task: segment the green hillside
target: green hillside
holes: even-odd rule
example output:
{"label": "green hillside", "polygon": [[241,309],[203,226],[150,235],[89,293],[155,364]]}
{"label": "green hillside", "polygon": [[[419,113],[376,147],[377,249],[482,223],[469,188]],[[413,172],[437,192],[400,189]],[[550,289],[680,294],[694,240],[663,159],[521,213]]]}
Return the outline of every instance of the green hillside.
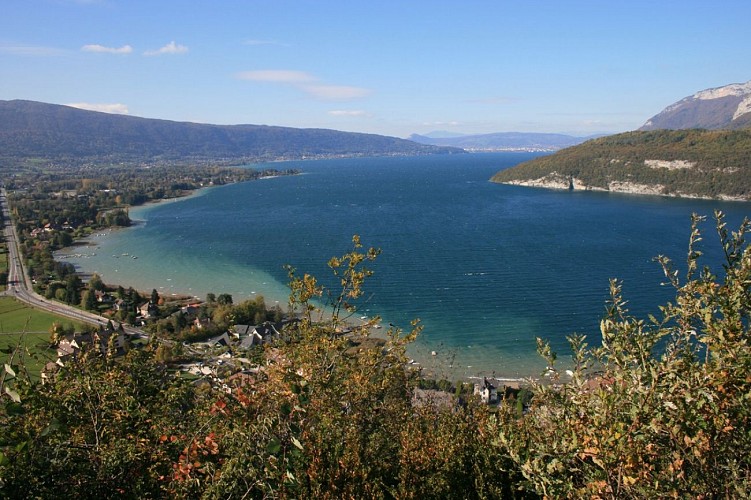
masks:
{"label": "green hillside", "polygon": [[184,161],[239,164],[246,162],[325,157],[434,154],[463,153],[460,149],[425,145],[402,139],[372,134],[354,133],[322,129],[309,129],[256,125],[216,125],[160,120],[88,111],[71,107],[30,101],[0,101],[0,161],[11,163],[23,160],[43,159],[58,162],[70,160],[79,163],[91,162],[130,163]]}
{"label": "green hillside", "polygon": [[629,192],[639,192],[638,186],[655,188],[658,194],[673,196],[694,196],[712,198],[751,199],[751,130],[692,130],[664,130],[641,132],[630,132],[591,140],[583,144],[562,150],[550,156],[541,157],[497,173],[491,178],[492,182],[522,184],[549,176],[568,179],[575,189],[599,189],[625,192],[624,184],[637,187]]}

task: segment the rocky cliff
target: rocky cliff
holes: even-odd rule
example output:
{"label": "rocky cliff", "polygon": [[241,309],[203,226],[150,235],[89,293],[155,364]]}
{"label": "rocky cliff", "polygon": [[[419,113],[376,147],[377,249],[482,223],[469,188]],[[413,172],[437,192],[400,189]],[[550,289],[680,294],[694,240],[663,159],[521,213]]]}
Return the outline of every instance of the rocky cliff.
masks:
{"label": "rocky cliff", "polygon": [[703,90],[685,98],[669,106],[646,122],[639,130],[678,129],[700,128],[705,129],[738,129],[751,127],[751,81],[740,84],[732,84],[720,87]]}

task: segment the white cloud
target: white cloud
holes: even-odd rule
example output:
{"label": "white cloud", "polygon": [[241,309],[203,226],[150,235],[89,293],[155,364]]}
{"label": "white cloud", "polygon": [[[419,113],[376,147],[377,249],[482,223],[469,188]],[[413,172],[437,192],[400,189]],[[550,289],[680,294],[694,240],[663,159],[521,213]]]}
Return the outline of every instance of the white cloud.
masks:
{"label": "white cloud", "polygon": [[178,44],[174,41],[172,41],[164,46],[156,50],[148,50],[144,52],[144,55],[149,56],[153,56],[169,54],[182,54],[188,52],[188,47],[183,45]]}
{"label": "white cloud", "polygon": [[236,74],[238,78],[244,80],[267,82],[293,84],[300,84],[314,81],[317,79],[306,72],[291,70],[258,70],[254,71],[247,71]]}
{"label": "white cloud", "polygon": [[119,48],[113,47],[108,47],[96,44],[91,44],[89,45],[84,45],[80,50],[87,52],[103,53],[118,54],[128,54],[132,53],[133,49],[130,45],[125,45]]}
{"label": "white cloud", "polygon": [[127,115],[129,112],[127,105],[118,103],[71,103],[66,105],[68,106],[91,111],[95,111],[113,114],[122,114]]}
{"label": "white cloud", "polygon": [[254,70],[237,73],[237,79],[261,82],[284,84],[292,86],[305,93],[317,99],[329,101],[344,101],[356,99],[369,95],[371,91],[365,88],[351,86],[331,85],[320,83],[320,79],[309,73],[303,71],[291,70]]}
{"label": "white cloud", "polygon": [[368,113],[362,110],[332,110],[327,113],[332,116],[355,117],[365,117],[370,116]]}

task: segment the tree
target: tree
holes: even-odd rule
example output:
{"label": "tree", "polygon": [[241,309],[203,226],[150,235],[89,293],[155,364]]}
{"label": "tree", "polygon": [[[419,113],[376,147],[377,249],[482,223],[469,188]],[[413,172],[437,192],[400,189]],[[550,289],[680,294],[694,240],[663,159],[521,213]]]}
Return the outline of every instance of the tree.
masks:
{"label": "tree", "polygon": [[65,302],[69,304],[76,304],[80,303],[80,296],[79,289],[80,291],[81,282],[80,278],[76,275],[71,275],[66,278],[65,298]]}
{"label": "tree", "polygon": [[[747,219],[736,233],[727,230],[722,213],[717,212],[716,225],[725,259],[721,277],[715,276],[708,266],[699,267],[701,237],[698,226],[701,218],[693,217],[685,280],[681,281],[669,258],[658,257],[666,276],[676,292],[675,300],[661,307],[661,316],[642,320],[628,314],[619,283],[612,281],[608,313],[601,325],[602,345],[590,348],[581,334],[570,337],[574,361],[568,384],[558,384],[559,372],[552,369],[553,384],[535,384],[530,411],[521,419],[510,409],[504,413],[498,438],[523,472],[530,489],[549,497],[662,497],[673,496],[744,498],[751,489],[751,376],[751,346],[748,341],[751,315],[751,248],[744,239],[751,229]],[[553,368],[556,358],[548,343],[538,339],[539,350]]]}
{"label": "tree", "polygon": [[101,278],[98,274],[94,273],[89,280],[88,285],[89,290],[101,291],[105,291],[105,285]]}
{"label": "tree", "polygon": [[64,333],[64,328],[62,322],[56,321],[49,327],[50,343],[56,345],[58,344]]}
{"label": "tree", "polygon": [[218,296],[216,300],[218,304],[223,305],[229,305],[233,304],[233,300],[231,295],[226,293],[223,293]]}
{"label": "tree", "polygon": [[94,311],[97,307],[96,293],[92,290],[85,290],[82,296],[81,305],[84,309],[88,311]]}

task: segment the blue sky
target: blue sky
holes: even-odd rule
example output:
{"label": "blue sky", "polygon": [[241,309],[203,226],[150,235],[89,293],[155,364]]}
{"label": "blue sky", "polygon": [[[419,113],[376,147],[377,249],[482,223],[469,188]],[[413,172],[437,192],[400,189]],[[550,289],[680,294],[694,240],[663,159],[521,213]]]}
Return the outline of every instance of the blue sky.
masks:
{"label": "blue sky", "polygon": [[79,106],[152,118],[222,124],[246,123],[325,128],[399,136],[441,130],[468,133],[486,133],[507,131],[572,133],[576,135],[633,130],[664,107],[698,90],[751,80],[751,1],[665,0],[615,2],[606,0],[382,1],[232,0],[0,0],[0,99],[24,99]]}

